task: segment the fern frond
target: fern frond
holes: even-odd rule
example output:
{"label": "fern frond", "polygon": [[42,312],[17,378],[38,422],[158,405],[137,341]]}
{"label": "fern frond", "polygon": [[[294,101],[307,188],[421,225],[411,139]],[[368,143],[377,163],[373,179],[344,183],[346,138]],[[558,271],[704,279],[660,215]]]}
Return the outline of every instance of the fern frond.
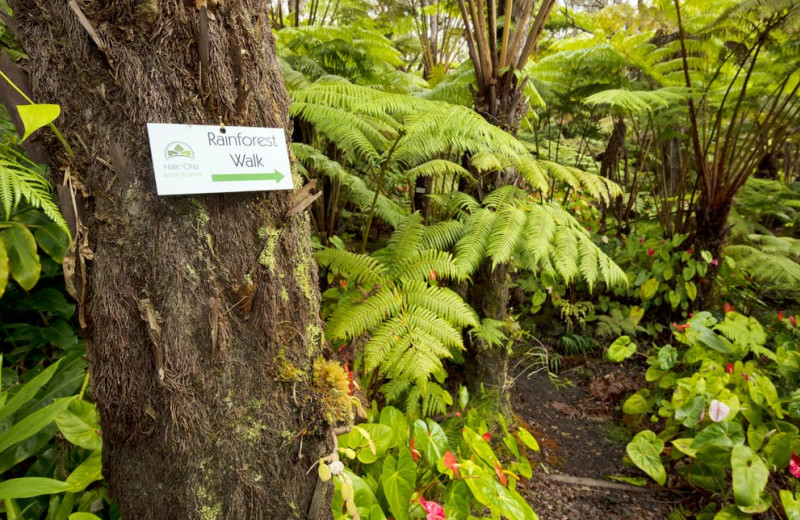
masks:
{"label": "fern frond", "polygon": [[336,308],[330,317],[324,335],[330,340],[346,339],[347,340],[355,338],[370,330],[375,329],[380,323],[397,315],[401,309],[401,302],[397,294],[390,287],[381,287],[375,294],[363,300],[352,298],[342,302]]}
{"label": "fern frond", "polygon": [[368,255],[358,254],[343,250],[330,248],[326,248],[316,253],[315,256],[319,264],[330,269],[335,273],[344,275],[348,280],[351,279],[356,283],[370,287],[383,281],[383,275],[385,268],[381,263]]}
{"label": "fern frond", "polygon": [[67,225],[52,195],[52,189],[47,179],[37,171],[37,166],[20,153],[7,145],[0,145],[0,210],[7,221],[10,217],[12,212],[23,201],[33,207],[41,210],[52,221],[69,234]]}
{"label": "fern frond", "polygon": [[428,281],[434,272],[436,277],[447,279],[462,280],[463,274],[457,266],[451,254],[447,252],[429,249],[408,257],[398,262],[393,268],[393,272],[397,279],[404,282],[409,281]]}
{"label": "fern frond", "polygon": [[449,322],[462,327],[470,326],[475,327],[478,323],[478,317],[474,310],[456,293],[449,289],[438,286],[430,286],[424,283],[416,282],[410,282],[405,284],[401,292],[404,305],[416,307],[427,310],[443,318]]}
{"label": "fern frond", "polygon": [[486,252],[494,225],[495,213],[487,209],[480,209],[470,216],[464,223],[464,234],[455,247],[456,251],[455,264],[463,276],[468,276],[476,271],[486,256]]}
{"label": "fern frond", "polygon": [[426,227],[420,245],[420,249],[434,249],[442,251],[449,250],[459,239],[463,235],[464,226],[462,222],[458,220],[445,220]]}
{"label": "fern frond", "polygon": [[513,207],[503,207],[497,214],[495,218],[493,228],[489,240],[486,253],[492,260],[492,269],[496,268],[500,264],[504,264],[510,261],[513,252],[521,241],[527,218],[526,212],[520,209]]}

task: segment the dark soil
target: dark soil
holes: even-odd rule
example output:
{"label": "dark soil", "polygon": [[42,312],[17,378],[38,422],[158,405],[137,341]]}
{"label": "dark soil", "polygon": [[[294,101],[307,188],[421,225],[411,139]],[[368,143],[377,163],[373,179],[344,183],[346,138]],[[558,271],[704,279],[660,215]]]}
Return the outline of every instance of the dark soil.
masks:
{"label": "dark soil", "polygon": [[555,385],[544,371],[532,374],[519,373],[512,394],[513,406],[520,424],[529,428],[539,442],[541,449],[532,479],[524,482],[520,489],[542,520],[659,520],[667,518],[671,510],[680,503],[680,498],[651,482],[645,487],[637,487],[615,481],[610,476],[640,477],[645,475],[634,467],[626,467],[623,463],[626,443],[632,435],[631,430],[621,422],[622,416],[618,409],[623,398],[643,385],[644,375],[627,367],[581,358],[573,368],[562,372],[560,383],[571,383],[573,386]]}

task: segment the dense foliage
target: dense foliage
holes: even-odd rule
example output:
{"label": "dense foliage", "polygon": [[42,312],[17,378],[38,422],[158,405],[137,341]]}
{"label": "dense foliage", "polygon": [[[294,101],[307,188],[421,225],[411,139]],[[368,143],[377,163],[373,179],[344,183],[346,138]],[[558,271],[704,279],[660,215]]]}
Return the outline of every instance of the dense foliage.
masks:
{"label": "dense foliage", "polygon": [[[334,518],[468,519],[487,511],[495,518],[537,518],[515,487],[521,478],[532,478],[536,440],[504,413],[507,355],[530,356],[529,337],[542,344],[535,359],[543,368],[557,372],[564,358],[606,349],[606,359],[648,367],[643,387],[620,404],[634,428],[627,451],[630,462],[659,484],[688,485],[706,492],[699,518],[746,518],[770,509],[800,519],[796,477],[800,479],[800,356],[796,315],[800,310],[800,143],[797,138],[800,109],[800,4],[795,0],[660,1],[576,11],[551,1],[533,2],[331,0],[268,2],[286,86],[292,98],[292,152],[296,174],[316,183],[320,195],[309,208],[321,276],[327,359],[315,362],[314,379],[331,394],[325,420],[338,430],[338,450],[317,462],[320,481],[334,480]],[[42,167],[27,159],[7,118],[0,148],[0,328],[3,366],[0,400],[0,494],[8,518],[85,519],[118,517],[100,480],[100,438],[76,312],[59,277],[59,265],[75,251]],[[18,110],[25,123],[23,139],[58,116],[57,107],[29,102]],[[497,380],[477,380],[481,355],[492,354]],[[22,60],[7,32],[0,41]]]}

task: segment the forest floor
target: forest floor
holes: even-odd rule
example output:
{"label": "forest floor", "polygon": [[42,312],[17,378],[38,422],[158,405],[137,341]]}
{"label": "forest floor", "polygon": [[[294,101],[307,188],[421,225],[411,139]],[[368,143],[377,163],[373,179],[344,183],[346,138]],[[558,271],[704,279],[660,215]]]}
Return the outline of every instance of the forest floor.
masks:
{"label": "forest floor", "polygon": [[524,482],[519,489],[542,520],[664,520],[681,501],[680,497],[650,482],[645,488],[614,481],[610,476],[643,476],[637,469],[623,465],[625,446],[632,434],[622,422],[621,398],[641,387],[645,375],[619,365],[581,357],[565,361],[573,365],[560,373],[561,382],[571,385],[554,385],[545,371],[527,375],[516,369],[517,380],[511,392],[513,405],[517,420],[531,431],[539,442],[541,450],[536,460],[533,478]]}

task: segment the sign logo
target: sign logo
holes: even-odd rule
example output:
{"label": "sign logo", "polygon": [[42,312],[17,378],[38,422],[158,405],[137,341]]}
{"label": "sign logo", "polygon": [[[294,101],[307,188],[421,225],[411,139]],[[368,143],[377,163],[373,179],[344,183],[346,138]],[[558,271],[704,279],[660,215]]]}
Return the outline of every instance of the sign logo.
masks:
{"label": "sign logo", "polygon": [[194,159],[195,157],[194,153],[190,146],[183,142],[175,141],[168,144],[165,151],[165,155],[167,159],[178,157],[186,158],[190,159]]}

